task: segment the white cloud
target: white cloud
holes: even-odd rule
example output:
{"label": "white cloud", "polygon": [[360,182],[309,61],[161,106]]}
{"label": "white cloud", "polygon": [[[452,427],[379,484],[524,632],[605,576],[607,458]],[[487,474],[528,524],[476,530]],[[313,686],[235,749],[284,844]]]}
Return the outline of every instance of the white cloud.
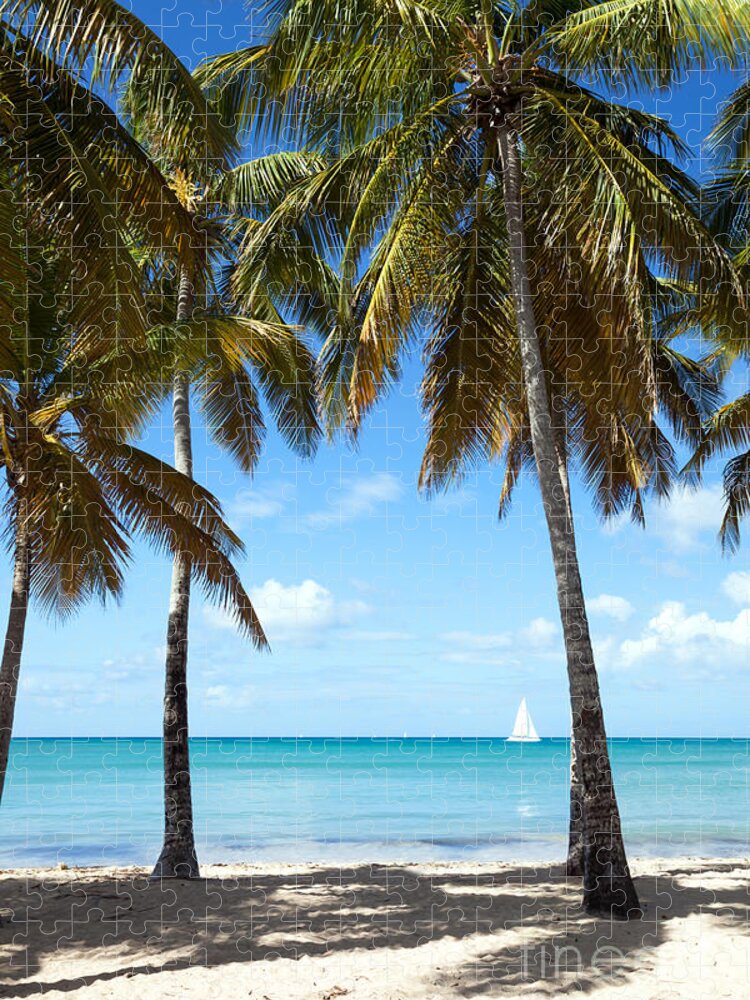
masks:
{"label": "white cloud", "polygon": [[652,516],[652,521],[661,535],[678,551],[684,552],[702,545],[709,541],[714,541],[719,529],[722,517],[723,492],[720,484],[716,484],[697,490],[682,488],[675,490],[668,505],[657,507]]}
{"label": "white cloud", "polygon": [[358,475],[329,490],[327,495],[328,504],[325,509],[307,514],[302,519],[303,524],[312,529],[324,530],[361,517],[375,514],[382,505],[399,500],[403,492],[401,480],[392,474],[383,472],[370,475]]}
{"label": "white cloud", "polygon": [[228,507],[228,515],[233,522],[277,517],[283,514],[287,499],[287,492],[291,488],[289,484],[280,483],[258,487],[254,487],[240,490]]}
{"label": "white cloud", "polygon": [[594,658],[597,669],[601,672],[609,671],[618,665],[618,658],[616,655],[616,641],[611,635],[602,637],[592,636],[592,642],[594,653]]}
{"label": "white cloud", "polygon": [[729,574],[724,580],[721,585],[724,592],[734,603],[746,607],[750,606],[750,572],[746,571],[737,571]]}
{"label": "white cloud", "polygon": [[552,622],[542,617],[534,618],[525,628],[520,631],[520,637],[522,641],[527,643],[538,649],[548,647],[554,640],[558,638],[559,630],[557,626]]}
{"label": "white cloud", "polygon": [[696,660],[706,661],[725,660],[731,654],[742,653],[744,660],[750,649],[750,608],[742,609],[734,619],[715,620],[705,612],[690,615],[682,602],[671,601],[663,604],[660,610],[647,624],[640,639],[624,641],[620,647],[620,655],[623,665],[629,666],[643,660],[659,657],[660,663],[672,661],[684,663]]}
{"label": "white cloud", "polygon": [[[315,580],[309,579],[298,585],[286,586],[274,579],[269,579],[262,586],[250,589],[250,598],[271,644],[277,641],[315,641],[331,629],[346,625],[367,612],[370,608],[364,602],[356,600],[346,601],[337,600],[329,590]],[[203,614],[210,625],[220,628],[235,629],[234,622],[222,611],[205,605]]]}
{"label": "white cloud", "polygon": [[602,594],[597,597],[587,601],[587,607],[589,611],[593,613],[607,616],[621,622],[627,621],[634,614],[634,609],[631,603],[624,598],[616,595]]}

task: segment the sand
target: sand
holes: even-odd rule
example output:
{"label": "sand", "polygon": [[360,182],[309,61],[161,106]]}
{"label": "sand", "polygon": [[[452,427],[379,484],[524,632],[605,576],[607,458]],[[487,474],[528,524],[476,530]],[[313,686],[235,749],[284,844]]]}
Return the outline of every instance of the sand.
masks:
{"label": "sand", "polygon": [[633,863],[645,917],[627,924],[589,918],[579,911],[580,880],[566,878],[560,866],[455,863],[366,865],[338,869],[313,865],[205,865],[201,881],[148,883],[145,870],[104,868],[14,870],[0,873],[0,995],[16,997],[165,998],[280,1000],[424,1000],[428,998],[576,996],[656,1000],[750,996],[750,888],[745,860],[649,859]]}

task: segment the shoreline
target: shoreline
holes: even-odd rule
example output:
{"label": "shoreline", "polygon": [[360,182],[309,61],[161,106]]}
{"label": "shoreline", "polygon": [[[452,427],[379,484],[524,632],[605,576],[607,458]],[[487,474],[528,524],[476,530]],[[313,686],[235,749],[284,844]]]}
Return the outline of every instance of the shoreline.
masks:
{"label": "shoreline", "polygon": [[684,857],[634,858],[632,864],[645,918],[625,923],[589,917],[580,910],[580,879],[566,877],[563,864],[454,861],[331,865],[306,862],[204,864],[201,879],[148,881],[148,868],[130,866],[7,869],[0,872],[0,995],[70,997],[86,991],[86,998],[239,997],[274,1000],[425,1000],[508,995],[538,998],[579,991],[596,998],[712,998],[747,995],[750,962],[748,858]]}
{"label": "shoreline", "polygon": [[[200,879],[207,879],[229,871],[237,875],[262,873],[271,874],[322,869],[343,870],[372,866],[376,868],[396,867],[486,872],[520,868],[559,870],[565,863],[558,858],[499,858],[495,860],[439,859],[429,860],[395,856],[390,859],[376,858],[336,859],[323,857],[301,860],[264,859],[255,861],[235,860],[201,862],[199,853]],[[629,863],[634,872],[693,865],[708,870],[729,870],[747,866],[750,878],[750,855],[710,855],[683,853],[672,855],[661,854],[629,856]],[[141,864],[102,863],[98,864],[70,864],[66,862],[56,865],[28,865],[0,866],[0,878],[27,873],[32,877],[85,873],[114,877],[121,874],[136,876],[150,872],[150,866]],[[179,882],[188,882],[188,879],[175,879]]]}

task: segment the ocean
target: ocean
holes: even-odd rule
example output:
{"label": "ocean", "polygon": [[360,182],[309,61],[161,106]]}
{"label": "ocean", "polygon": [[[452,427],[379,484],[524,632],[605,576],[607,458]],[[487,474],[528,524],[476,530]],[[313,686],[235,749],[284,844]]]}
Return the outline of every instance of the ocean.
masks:
{"label": "ocean", "polygon": [[[567,832],[569,747],[566,739],[545,739],[536,744],[510,744],[501,739],[447,738],[195,739],[191,743],[196,840],[201,861],[299,861],[345,863],[360,861],[545,860],[564,858]],[[161,740],[155,739],[28,739],[12,740],[11,767],[0,812],[0,867],[103,864],[146,865],[154,862],[161,844],[162,818]],[[750,740],[624,739],[611,741],[611,753],[626,843],[631,856],[736,856],[750,853]]]}

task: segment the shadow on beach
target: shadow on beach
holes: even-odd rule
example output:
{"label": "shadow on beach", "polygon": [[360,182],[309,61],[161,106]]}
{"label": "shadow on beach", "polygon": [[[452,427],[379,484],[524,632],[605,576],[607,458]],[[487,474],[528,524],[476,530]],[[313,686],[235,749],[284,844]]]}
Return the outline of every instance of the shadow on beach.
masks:
{"label": "shadow on beach", "polygon": [[622,923],[588,917],[580,911],[580,880],[566,878],[562,868],[501,865],[363,865],[354,867],[268,866],[276,874],[234,869],[208,865],[206,879],[150,883],[142,873],[86,870],[1,875],[0,978],[2,996],[27,997],[50,991],[69,992],[99,984],[194,967],[217,969],[232,963],[262,963],[348,956],[356,963],[366,951],[370,969],[416,962],[429,980],[424,997],[460,997],[561,991],[591,991],[607,980],[618,986],[654,962],[657,952],[689,916],[709,914],[741,933],[749,931],[750,896],[733,863],[660,867],[655,863],[636,881],[645,913],[644,920]]}

